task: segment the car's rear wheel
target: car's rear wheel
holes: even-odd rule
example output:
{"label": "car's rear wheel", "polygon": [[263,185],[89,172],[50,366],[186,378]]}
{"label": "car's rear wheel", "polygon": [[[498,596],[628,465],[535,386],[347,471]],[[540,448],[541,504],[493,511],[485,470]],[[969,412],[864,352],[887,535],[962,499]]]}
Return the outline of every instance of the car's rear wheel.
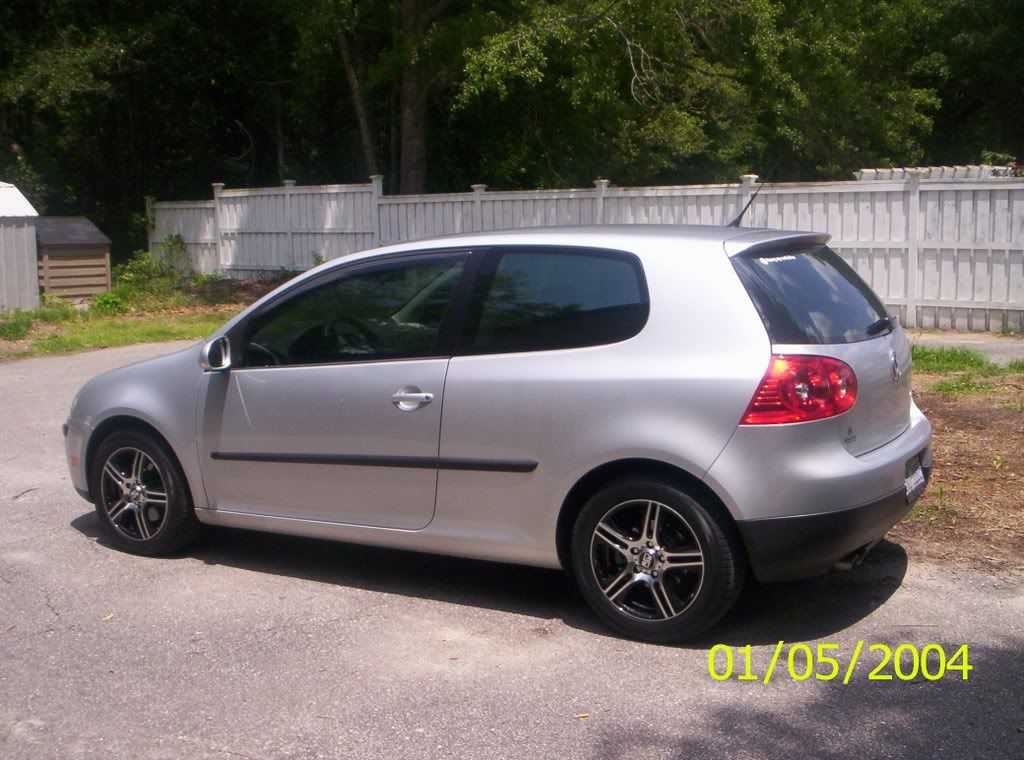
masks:
{"label": "car's rear wheel", "polygon": [[718,510],[706,506],[676,485],[647,479],[630,479],[615,482],[591,497],[580,512],[572,534],[572,569],[585,598],[597,614],[613,628],[630,637],[664,643],[679,642],[699,634],[719,620],[735,602],[745,577],[745,560],[735,527]]}
{"label": "car's rear wheel", "polygon": [[120,548],[133,553],[152,555],[166,554],[182,548],[197,537],[200,526],[195,517],[185,478],[177,462],[161,442],[144,431],[115,432],[102,441],[93,457],[91,481],[95,506],[101,523],[111,541]]}

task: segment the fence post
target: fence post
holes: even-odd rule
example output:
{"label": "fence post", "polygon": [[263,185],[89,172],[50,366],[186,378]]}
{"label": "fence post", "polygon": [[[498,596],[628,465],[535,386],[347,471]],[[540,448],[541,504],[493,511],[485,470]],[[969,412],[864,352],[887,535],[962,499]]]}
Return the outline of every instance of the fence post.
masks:
{"label": "fence post", "polygon": [[284,188],[285,202],[285,222],[286,242],[288,253],[288,258],[291,268],[295,269],[299,269],[303,268],[302,264],[296,261],[293,243],[294,224],[292,214],[292,195],[293,189],[296,183],[295,179],[286,179],[281,182]]}
{"label": "fence post", "polygon": [[917,326],[917,306],[918,266],[918,249],[920,233],[919,227],[920,197],[920,186],[921,172],[916,170],[907,171],[906,191],[908,195],[907,260],[906,304],[906,327],[912,328]]}
{"label": "fence post", "polygon": [[150,195],[144,196],[145,208],[145,221],[146,251],[152,251],[151,231],[154,229],[155,219],[153,213],[153,204],[155,200],[154,196]]}
{"label": "fence post", "polygon": [[604,199],[609,183],[608,179],[601,178],[593,180],[596,190],[596,198],[594,214],[594,224],[604,224]]}
{"label": "fence post", "polygon": [[213,208],[213,222],[215,250],[217,266],[217,271],[223,275],[225,268],[222,252],[221,230],[220,219],[220,197],[225,185],[221,182],[212,183],[214,207]]}
{"label": "fence post", "polygon": [[[754,190],[754,184],[760,175],[754,174],[745,174],[740,176],[740,204],[733,215],[733,219],[744,209],[752,197]],[[744,215],[744,219],[749,219],[751,218]],[[743,225],[742,219],[739,226]]]}
{"label": "fence post", "polygon": [[372,202],[371,207],[372,221],[373,247],[381,246],[382,227],[381,222],[381,198],[383,194],[383,175],[379,174],[369,176],[371,184]]}
{"label": "fence post", "polygon": [[483,195],[487,188],[487,184],[472,184],[471,188],[474,194],[474,224],[477,231],[483,231],[482,199]]}

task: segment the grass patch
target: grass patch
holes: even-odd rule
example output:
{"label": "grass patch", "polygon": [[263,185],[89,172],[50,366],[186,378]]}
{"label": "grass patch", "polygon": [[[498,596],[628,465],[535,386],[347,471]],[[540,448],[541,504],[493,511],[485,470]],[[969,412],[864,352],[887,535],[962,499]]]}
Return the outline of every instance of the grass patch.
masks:
{"label": "grass patch", "polygon": [[999,374],[1004,370],[981,353],[972,349],[956,347],[938,347],[914,344],[912,348],[913,371],[929,374],[943,374],[951,372],[970,372],[981,375],[992,375]]}
{"label": "grass patch", "polygon": [[0,358],[17,358],[42,354],[62,353],[140,343],[190,339],[195,340],[205,337],[217,329],[237,312],[233,310],[212,310],[183,313],[168,313],[139,316],[86,316],[60,324],[56,330],[37,333],[34,337],[30,335],[28,345],[7,351],[0,351]]}
{"label": "grass patch", "polygon": [[1007,370],[1011,372],[1024,374],[1024,359],[1018,359],[1010,362],[1007,366]]}
{"label": "grass patch", "polygon": [[19,311],[0,317],[0,339],[11,340],[17,340],[23,338],[28,332],[31,327],[33,319],[31,312]]}
{"label": "grass patch", "polygon": [[1024,402],[1012,402],[1014,403],[1005,404],[1003,409],[1010,411],[1024,414]]}
{"label": "grass patch", "polygon": [[988,393],[994,391],[995,387],[989,382],[978,379],[970,373],[958,374],[951,377],[934,383],[928,386],[929,390],[946,395],[953,396],[970,393]]}

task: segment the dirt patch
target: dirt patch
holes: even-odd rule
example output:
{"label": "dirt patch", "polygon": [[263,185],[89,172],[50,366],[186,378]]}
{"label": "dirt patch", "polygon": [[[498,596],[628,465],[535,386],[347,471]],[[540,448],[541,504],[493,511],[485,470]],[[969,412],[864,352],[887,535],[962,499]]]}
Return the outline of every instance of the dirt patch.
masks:
{"label": "dirt patch", "polygon": [[916,401],[933,423],[935,468],[927,492],[908,517],[890,533],[890,537],[906,546],[910,553],[932,559],[1024,575],[1024,375],[1007,375],[985,378],[992,388],[988,392],[944,395],[928,389],[943,377],[920,375],[914,378]]}

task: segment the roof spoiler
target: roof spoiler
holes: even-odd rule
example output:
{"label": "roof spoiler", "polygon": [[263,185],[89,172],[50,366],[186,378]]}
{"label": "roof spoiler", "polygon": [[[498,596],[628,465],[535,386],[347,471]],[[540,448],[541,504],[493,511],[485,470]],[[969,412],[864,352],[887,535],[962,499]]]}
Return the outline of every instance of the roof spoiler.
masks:
{"label": "roof spoiler", "polygon": [[734,236],[724,241],[724,247],[727,255],[731,257],[739,254],[770,251],[782,248],[801,248],[826,244],[831,238],[830,234],[809,232],[788,232],[768,230],[752,230],[747,233]]}

